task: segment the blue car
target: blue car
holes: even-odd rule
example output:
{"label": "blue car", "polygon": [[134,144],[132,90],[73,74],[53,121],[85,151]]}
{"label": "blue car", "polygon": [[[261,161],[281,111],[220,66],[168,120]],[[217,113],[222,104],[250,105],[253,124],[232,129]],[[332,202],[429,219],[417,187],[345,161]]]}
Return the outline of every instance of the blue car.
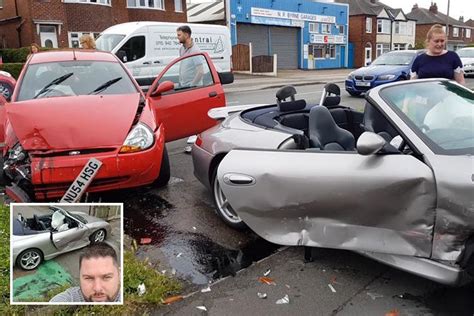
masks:
{"label": "blue car", "polygon": [[360,68],[350,73],[345,81],[345,88],[348,93],[353,96],[357,96],[368,91],[371,88],[384,84],[402,80],[406,80],[410,78],[410,69],[416,57],[424,52],[424,50],[401,50],[388,52],[380,56],[372,63],[368,66]]}

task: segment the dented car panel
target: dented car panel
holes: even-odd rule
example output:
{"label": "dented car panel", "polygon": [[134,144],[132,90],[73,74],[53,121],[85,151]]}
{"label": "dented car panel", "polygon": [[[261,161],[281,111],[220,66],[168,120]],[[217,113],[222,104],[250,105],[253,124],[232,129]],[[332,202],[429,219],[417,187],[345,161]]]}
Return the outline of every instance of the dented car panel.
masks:
{"label": "dented car panel", "polygon": [[[265,239],[278,244],[323,247],[352,250],[400,269],[449,285],[459,285],[474,280],[474,204],[473,200],[474,164],[474,95],[472,91],[448,80],[429,79],[390,84],[372,89],[366,99],[382,113],[387,123],[396,129],[398,139],[392,144],[382,140],[383,148],[370,153],[349,151],[335,152],[323,150],[254,150],[234,149],[224,157],[218,169],[218,181],[229,204],[248,226]],[[366,131],[377,138],[373,131]]]}
{"label": "dented car panel", "polygon": [[[435,218],[435,207],[436,199],[433,175],[430,169],[411,156],[386,156],[380,159],[355,153],[338,153],[259,151],[234,150],[226,156],[219,167],[218,176],[224,192],[234,209],[249,227],[266,239],[277,244],[322,247],[367,251],[383,252],[424,257],[430,257],[432,236]],[[231,181],[234,173],[251,176],[256,181],[254,185],[236,185]],[[237,168],[232,165],[233,161],[239,161],[241,165]],[[390,242],[390,248],[385,247]]]}

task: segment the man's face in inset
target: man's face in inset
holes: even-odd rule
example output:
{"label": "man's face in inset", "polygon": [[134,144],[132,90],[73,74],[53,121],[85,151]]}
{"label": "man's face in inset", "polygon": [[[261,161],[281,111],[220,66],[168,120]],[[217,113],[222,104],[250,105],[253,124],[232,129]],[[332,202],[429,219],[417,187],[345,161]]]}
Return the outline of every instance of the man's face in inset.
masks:
{"label": "man's face in inset", "polygon": [[114,301],[119,291],[120,287],[119,269],[114,263],[112,257],[109,256],[105,257],[83,258],[80,270],[80,288],[86,300],[93,302],[110,302]]}
{"label": "man's face in inset", "polygon": [[191,35],[187,33],[182,31],[177,31],[177,35],[178,41],[182,44],[186,43],[187,39],[188,40],[190,36]]}

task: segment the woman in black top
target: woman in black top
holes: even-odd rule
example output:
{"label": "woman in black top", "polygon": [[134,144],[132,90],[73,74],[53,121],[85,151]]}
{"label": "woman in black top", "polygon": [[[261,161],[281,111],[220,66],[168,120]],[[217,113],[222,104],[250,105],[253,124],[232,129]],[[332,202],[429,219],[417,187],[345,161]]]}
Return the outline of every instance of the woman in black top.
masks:
{"label": "woman in black top", "polygon": [[458,55],[454,52],[445,50],[446,34],[443,28],[440,24],[434,24],[427,33],[426,44],[427,51],[416,58],[412,66],[411,73],[411,79],[436,78],[443,78],[455,80],[459,83],[464,85],[465,83],[462,63]]}

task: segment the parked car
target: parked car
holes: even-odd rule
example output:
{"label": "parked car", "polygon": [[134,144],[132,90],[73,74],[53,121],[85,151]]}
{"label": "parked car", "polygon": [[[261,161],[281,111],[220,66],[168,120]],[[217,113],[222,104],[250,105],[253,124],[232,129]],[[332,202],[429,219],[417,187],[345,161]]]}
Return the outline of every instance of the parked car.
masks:
{"label": "parked car", "polygon": [[16,81],[14,77],[9,73],[5,71],[0,71],[0,93],[6,100],[10,100],[11,97],[13,93],[13,90],[16,84]]}
{"label": "parked car", "polygon": [[461,59],[463,66],[465,76],[469,76],[474,74],[474,47],[465,47],[467,48],[462,48],[456,51]]}
{"label": "parked car", "polygon": [[[220,188],[220,182],[216,180],[218,166],[227,153],[236,148],[268,149],[269,150],[306,148],[319,146],[314,141],[320,142],[314,137],[319,131],[315,129],[317,118],[310,113],[315,104],[307,104],[304,99],[297,99],[296,89],[291,86],[282,87],[276,94],[277,104],[235,106],[210,110],[209,116],[223,121],[219,124],[199,134],[192,148],[192,156],[195,176],[212,193],[216,207],[216,212],[227,225],[237,229],[245,229],[245,224],[235,212]],[[340,90],[338,86],[333,84],[327,84],[323,92],[320,103],[327,107],[339,126],[349,130],[357,136],[362,132],[360,125],[363,119],[363,114],[345,106],[339,105],[340,99]],[[333,139],[323,139],[324,145],[328,146]],[[346,134],[351,132],[341,132]]]}
{"label": "parked car", "polygon": [[[33,55],[28,61],[21,73],[11,102],[0,108],[0,121],[4,122],[4,132],[0,136],[6,145],[3,149],[3,177],[8,186],[6,192],[15,201],[51,199],[61,197],[93,157],[103,164],[83,177],[88,179],[96,176],[86,191],[91,192],[128,188],[151,184],[158,186],[165,185],[170,178],[169,163],[165,142],[195,134],[215,124],[207,115],[209,109],[225,105],[225,97],[221,84],[233,80],[232,75],[218,74],[206,52],[177,59],[159,74],[145,97],[136,82],[115,55],[106,52],[69,50],[44,52]],[[180,70],[190,63],[202,64],[201,80],[193,86],[183,85]],[[86,187],[83,180],[77,181],[78,193]]]}
{"label": "parked car", "polygon": [[111,227],[109,223],[99,218],[94,217],[82,212],[69,212],[60,207],[50,206],[48,214],[34,214],[32,218],[26,218],[20,213],[13,220],[12,241],[11,241],[13,257],[13,261],[20,268],[24,270],[31,270],[35,269],[45,260],[49,260],[61,254],[73,251],[84,247],[92,243],[103,242],[111,232]]}
{"label": "parked car", "polygon": [[369,65],[358,69],[350,73],[345,81],[345,88],[348,93],[353,96],[357,96],[368,91],[370,89],[380,85],[392,82],[409,79],[411,67],[416,57],[425,51],[421,50],[402,50],[388,52],[380,56]]}
{"label": "parked car", "polygon": [[[317,105],[310,108],[309,113],[293,112],[286,114],[274,106],[261,106],[230,115],[220,125],[200,134],[193,149],[193,159],[196,176],[205,183],[207,177],[224,202],[223,206],[264,239],[282,245],[320,247],[353,250],[400,269],[446,284],[456,285],[471,281],[474,274],[474,212],[472,206],[472,167],[474,163],[474,92],[452,81],[436,79],[424,79],[392,83],[369,90],[361,124],[365,132],[358,136],[359,119],[344,120],[344,112]],[[286,126],[290,120],[297,120],[302,125],[290,127]],[[294,107],[302,101],[293,101],[288,107]],[[355,114],[349,110],[345,114]],[[296,145],[306,143],[310,146]]]}

